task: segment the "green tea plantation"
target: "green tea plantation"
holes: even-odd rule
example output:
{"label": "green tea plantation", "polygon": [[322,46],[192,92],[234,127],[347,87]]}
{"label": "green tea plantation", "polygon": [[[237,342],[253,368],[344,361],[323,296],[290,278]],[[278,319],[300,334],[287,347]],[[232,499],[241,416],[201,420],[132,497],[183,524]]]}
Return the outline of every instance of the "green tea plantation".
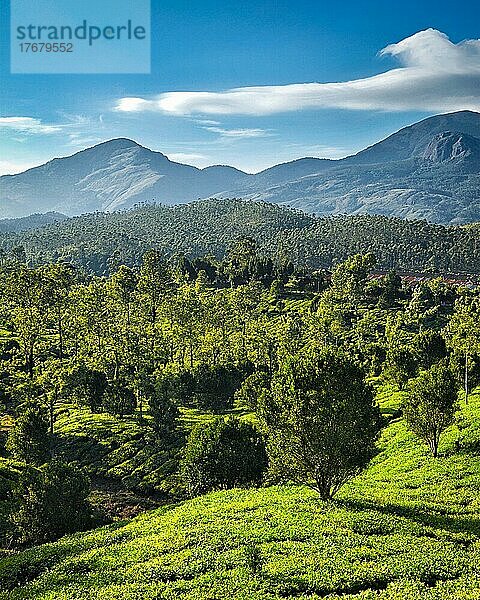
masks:
{"label": "green tea plantation", "polygon": [[[16,554],[5,552],[0,565],[1,600],[130,600],[219,599],[270,600],[283,598],[312,599],[480,599],[480,394],[473,394],[442,438],[439,458],[434,459],[406,428],[402,419],[393,419],[384,431],[379,444],[379,452],[365,472],[343,488],[334,501],[324,503],[308,488],[297,486],[279,486],[218,492],[148,512],[134,519],[65,538]],[[387,414],[397,400],[386,395],[380,399]]]}

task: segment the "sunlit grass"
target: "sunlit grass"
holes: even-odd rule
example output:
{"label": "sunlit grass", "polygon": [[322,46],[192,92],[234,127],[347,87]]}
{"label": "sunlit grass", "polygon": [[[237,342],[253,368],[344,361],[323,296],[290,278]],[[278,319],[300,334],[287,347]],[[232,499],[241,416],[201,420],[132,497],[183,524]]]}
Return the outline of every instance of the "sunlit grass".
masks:
{"label": "sunlit grass", "polygon": [[[406,428],[402,419],[395,419],[385,429],[379,442],[379,451],[366,472],[345,486],[332,503],[321,502],[314,492],[300,486],[222,491],[147,513],[133,520],[74,536],[3,559],[0,568],[0,580],[5,590],[0,598],[52,600],[83,599],[246,599],[271,600],[280,598],[379,599],[446,599],[472,600],[480,598],[480,459],[475,450],[480,439],[480,394],[475,393],[457,415],[457,423],[442,436],[439,459],[433,459],[426,448]],[[397,409],[399,397],[389,399],[386,392],[380,402]],[[188,411],[183,416],[193,422],[210,417]],[[249,558],[253,553],[258,559],[253,570]]]}

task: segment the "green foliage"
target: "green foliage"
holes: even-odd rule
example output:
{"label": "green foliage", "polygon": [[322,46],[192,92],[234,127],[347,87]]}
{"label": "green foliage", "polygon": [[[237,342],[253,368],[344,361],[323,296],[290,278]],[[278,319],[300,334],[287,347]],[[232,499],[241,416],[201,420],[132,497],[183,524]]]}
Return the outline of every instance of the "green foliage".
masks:
{"label": "green foliage", "polygon": [[173,387],[178,378],[164,377],[158,383],[152,390],[149,396],[149,412],[152,418],[150,424],[157,438],[168,441],[176,430],[180,412],[173,400],[178,390]]}
{"label": "green foliage", "polygon": [[440,437],[443,431],[452,423],[457,403],[457,390],[453,375],[444,363],[435,364],[426,371],[422,372],[411,384],[403,406],[404,414],[408,424],[414,433],[420,437],[429,447],[434,457],[437,457]]}
{"label": "green foliage", "polygon": [[193,387],[192,402],[193,406],[205,410],[221,411],[231,409],[233,405],[234,394],[238,389],[249,370],[249,365],[244,365],[239,367],[231,364],[221,365],[209,365],[202,363],[195,368],[193,372]]}
{"label": "green foliage", "polygon": [[448,353],[445,340],[440,332],[431,330],[425,330],[416,335],[413,342],[413,351],[418,361],[420,368],[427,369],[440,360],[445,359]]}
{"label": "green foliage", "polygon": [[275,472],[310,486],[318,492],[323,500],[331,498],[347,480],[356,475],[364,468],[375,453],[375,441],[381,426],[380,415],[371,390],[365,382],[363,372],[341,352],[329,349],[305,355],[288,357],[273,376],[270,394],[265,395],[259,407],[259,417],[267,434],[269,454]]}
{"label": "green foliage", "polygon": [[184,456],[181,467],[181,473],[186,489],[190,495],[196,495],[217,489],[223,489],[260,483],[267,465],[267,459],[263,440],[257,429],[248,423],[244,423],[234,418],[226,418],[218,417],[206,424],[198,424],[191,432],[188,438]]}
{"label": "green foliage", "polygon": [[40,465],[46,462],[51,456],[51,441],[49,431],[49,423],[44,410],[41,406],[31,403],[29,403],[22,411],[16,420],[14,425],[9,434],[7,442],[7,449],[16,459],[36,465]]}
{"label": "green foliage", "polygon": [[91,515],[86,499],[89,492],[89,481],[77,468],[69,466],[63,463],[54,461],[43,466],[38,469],[28,469],[22,473],[13,492],[13,500],[17,507],[12,517],[20,543],[28,544],[36,544],[55,539],[65,534],[85,528],[91,524]]}
{"label": "green foliage", "polygon": [[402,391],[410,378],[414,377],[417,372],[418,366],[412,346],[394,344],[387,349],[386,359],[384,373],[386,379],[394,382]]}
{"label": "green foliage", "polygon": [[135,410],[136,406],[136,401],[135,396],[131,389],[122,382],[120,381],[113,381],[107,388],[104,395],[103,405],[106,411],[114,415],[121,417],[132,414]]}
{"label": "green foliage", "polygon": [[240,388],[235,393],[235,405],[241,408],[245,408],[253,412],[257,412],[258,408],[259,402],[264,394],[268,393],[271,383],[271,376],[266,370],[257,370],[244,379]]}
{"label": "green foliage", "polygon": [[108,386],[106,375],[102,372],[98,370],[90,368],[83,363],[79,363],[70,370],[66,379],[66,393],[81,405],[88,406],[92,411],[97,412],[101,409],[104,399],[104,395]]}

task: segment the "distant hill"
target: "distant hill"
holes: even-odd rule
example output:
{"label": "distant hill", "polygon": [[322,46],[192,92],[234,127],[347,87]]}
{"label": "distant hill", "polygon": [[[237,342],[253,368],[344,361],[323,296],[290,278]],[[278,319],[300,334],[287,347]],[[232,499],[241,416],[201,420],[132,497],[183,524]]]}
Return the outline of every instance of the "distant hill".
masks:
{"label": "distant hill", "polygon": [[395,268],[401,270],[480,273],[480,226],[445,226],[382,216],[361,215],[357,216],[316,217],[278,205],[252,201],[211,199],[173,207],[145,205],[126,211],[84,215],[20,233],[0,233],[0,248],[7,252],[14,247],[25,246],[28,260],[33,264],[62,260],[71,262],[97,274],[108,273],[111,264],[139,265],[146,250],[153,247],[159,249],[166,257],[181,252],[192,258],[209,254],[219,258],[223,257],[230,243],[239,237],[250,236],[256,239],[261,252],[293,260],[297,265],[312,268],[326,268],[354,253],[372,251],[377,255],[379,269]]}
{"label": "distant hill", "polygon": [[435,223],[453,224],[480,221],[480,114],[468,110],[429,118],[405,128],[355,155],[339,160],[304,158],[275,166],[254,175],[226,166],[214,166],[201,169],[169,160],[164,154],[150,150],[126,138],[111,140],[65,158],[59,158],[20,174],[0,177],[0,217],[19,217],[35,212],[59,211],[70,216],[97,211],[112,211],[128,208],[139,203],[156,201],[170,206],[212,196],[254,199],[292,206],[315,215],[348,214],[377,214],[412,219],[425,219]]}
{"label": "distant hill", "polygon": [[0,220],[0,232],[19,232],[37,228],[47,224],[59,222],[66,220],[68,217],[60,213],[54,212],[50,212],[43,214],[35,214],[14,219],[6,219]]}

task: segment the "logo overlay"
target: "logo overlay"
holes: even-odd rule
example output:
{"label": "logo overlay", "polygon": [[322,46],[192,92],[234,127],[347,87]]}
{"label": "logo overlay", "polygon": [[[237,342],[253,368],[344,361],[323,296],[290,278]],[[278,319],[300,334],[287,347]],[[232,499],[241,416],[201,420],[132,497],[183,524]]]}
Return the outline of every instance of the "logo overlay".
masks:
{"label": "logo overlay", "polygon": [[150,49],[151,39],[150,0],[54,0],[11,0],[11,25],[10,30],[11,74],[67,74],[150,73]]}

